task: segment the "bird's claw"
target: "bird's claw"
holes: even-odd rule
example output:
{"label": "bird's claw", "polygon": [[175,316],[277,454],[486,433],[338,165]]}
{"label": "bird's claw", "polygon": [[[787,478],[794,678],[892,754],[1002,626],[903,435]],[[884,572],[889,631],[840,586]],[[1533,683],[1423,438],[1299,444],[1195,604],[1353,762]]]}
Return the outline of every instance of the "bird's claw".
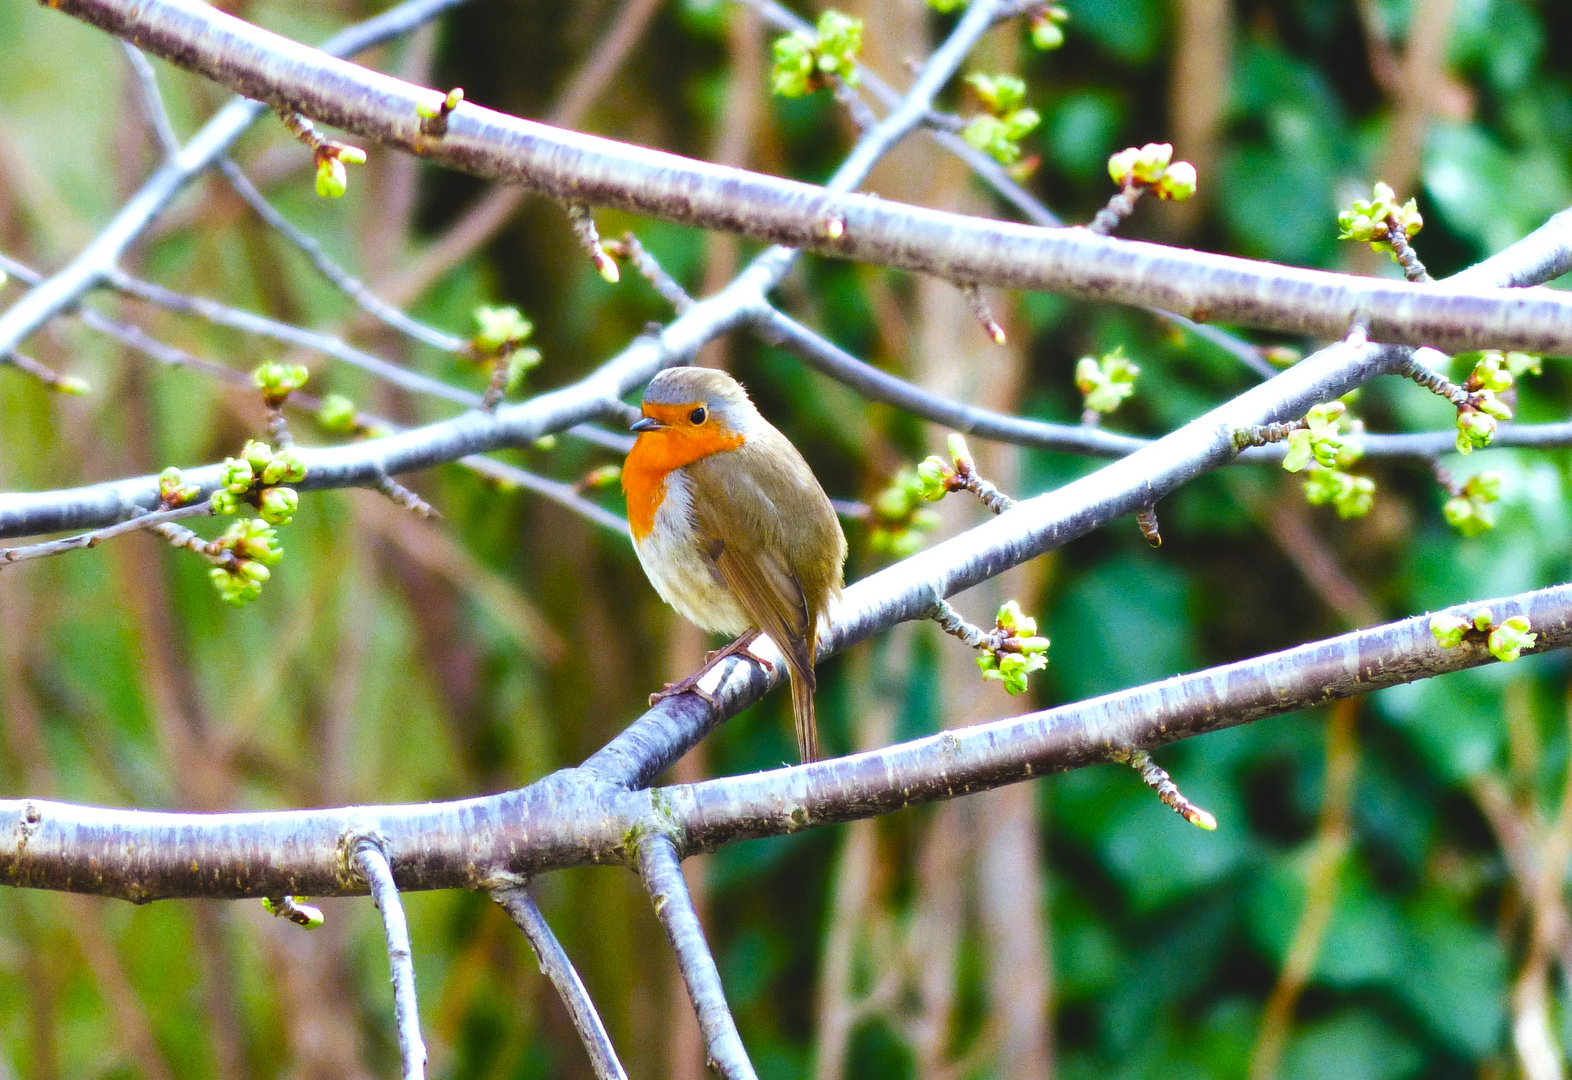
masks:
{"label": "bird's claw", "polygon": [[666,698],[692,692],[712,706],[716,704],[713,694],[700,685],[704,677],[717,665],[730,656],[738,656],[761,665],[772,680],[776,674],[776,666],[772,661],[752,651],[750,646],[760,636],[761,631],[751,630],[720,649],[707,654],[703,666],[697,671],[678,682],[665,684],[662,690],[651,694],[649,700],[651,707]]}

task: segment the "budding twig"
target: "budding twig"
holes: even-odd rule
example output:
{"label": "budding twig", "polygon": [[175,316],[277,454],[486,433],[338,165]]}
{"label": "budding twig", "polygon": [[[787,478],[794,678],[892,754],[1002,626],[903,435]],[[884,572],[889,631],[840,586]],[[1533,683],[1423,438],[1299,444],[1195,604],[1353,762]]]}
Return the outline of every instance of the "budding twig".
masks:
{"label": "budding twig", "polygon": [[961,284],[961,292],[977,321],[995,344],[1002,346],[1008,342],[1004,331],[994,318],[987,302],[979,286],[974,283]]}
{"label": "budding twig", "polygon": [[606,252],[614,257],[628,260],[651,284],[679,315],[692,307],[695,301],[677,281],[668,274],[642,244],[632,231],[625,233],[621,239],[604,243],[603,247]]}
{"label": "budding twig", "polygon": [[420,517],[428,519],[438,519],[442,517],[440,512],[417,493],[384,474],[377,482],[377,490],[399,506],[414,513]]}
{"label": "budding twig", "polygon": [[0,356],[0,363],[6,363],[39,380],[47,388],[58,393],[80,395],[88,392],[90,386],[83,380],[75,377],[62,375],[36,360],[16,350]]}
{"label": "budding twig", "polygon": [[1215,831],[1217,824],[1215,816],[1191,802],[1178,788],[1168,773],[1155,763],[1146,750],[1131,750],[1122,759],[1136,770],[1143,781],[1156,792],[1160,800],[1190,823],[1208,831]]}
{"label": "budding twig", "polygon": [[158,531],[158,526],[185,518],[199,516],[212,516],[213,510],[207,501],[193,505],[173,508],[152,512],[143,512],[121,523],[69,537],[18,547],[0,549],[0,565],[56,555],[73,550],[96,547],[101,541],[135,531],[148,530]]}
{"label": "budding twig", "polygon": [[413,962],[406,919],[388,858],[380,840],[362,835],[351,839],[351,862],[354,868],[368,883],[373,901],[381,912],[393,982],[397,1033],[403,1080],[424,1080],[427,1053],[420,1031]]}
{"label": "budding twig", "polygon": [[580,1036],[598,1080],[627,1080],[626,1074],[591,998],[572,963],[535,901],[528,884],[493,890],[492,898],[520,928],[534,951],[541,968],[557,990]]}
{"label": "budding twig", "polygon": [[620,272],[616,262],[603,247],[592,216],[587,206],[577,203],[568,203],[566,209],[571,227],[580,245],[592,259],[599,274],[607,283],[616,284],[620,279]]}

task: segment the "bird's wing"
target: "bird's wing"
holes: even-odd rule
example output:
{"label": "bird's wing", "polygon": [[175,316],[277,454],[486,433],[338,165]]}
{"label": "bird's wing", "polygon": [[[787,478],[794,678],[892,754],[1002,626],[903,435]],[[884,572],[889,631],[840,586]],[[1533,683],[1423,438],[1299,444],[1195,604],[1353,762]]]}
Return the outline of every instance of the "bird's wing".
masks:
{"label": "bird's wing", "polygon": [[[818,612],[810,606],[783,544],[783,525],[775,505],[744,470],[733,470],[721,476],[709,475],[699,484],[693,502],[694,525],[703,538],[703,547],[722,579],[751,621],[780,647],[796,673],[803,673],[811,682]],[[716,498],[705,498],[699,493],[724,491],[725,506]]]}

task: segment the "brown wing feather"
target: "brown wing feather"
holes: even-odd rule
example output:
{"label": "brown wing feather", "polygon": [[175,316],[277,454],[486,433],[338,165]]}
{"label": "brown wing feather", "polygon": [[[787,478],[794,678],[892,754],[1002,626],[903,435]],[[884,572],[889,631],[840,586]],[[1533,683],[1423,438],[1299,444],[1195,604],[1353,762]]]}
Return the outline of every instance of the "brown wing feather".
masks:
{"label": "brown wing feather", "polygon": [[[740,448],[687,466],[694,481],[694,525],[711,547],[717,572],[755,626],[767,633],[781,649],[790,668],[799,747],[805,761],[818,757],[813,690],[818,621],[832,595],[839,592],[846,543],[832,506],[801,457],[784,437],[770,429]],[[769,492],[789,493],[792,512],[783,514]]]}

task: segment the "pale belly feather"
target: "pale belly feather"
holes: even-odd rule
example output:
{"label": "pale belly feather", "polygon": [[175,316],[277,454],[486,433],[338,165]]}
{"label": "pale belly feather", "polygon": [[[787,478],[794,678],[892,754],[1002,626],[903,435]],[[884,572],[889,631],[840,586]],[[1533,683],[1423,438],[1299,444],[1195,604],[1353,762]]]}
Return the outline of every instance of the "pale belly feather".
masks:
{"label": "pale belly feather", "polygon": [[666,493],[655,514],[651,531],[642,539],[635,542],[636,552],[647,575],[661,597],[687,619],[706,630],[731,635],[738,635],[751,628],[751,622],[719,577],[698,543],[692,521],[691,482],[681,468],[666,475]]}

